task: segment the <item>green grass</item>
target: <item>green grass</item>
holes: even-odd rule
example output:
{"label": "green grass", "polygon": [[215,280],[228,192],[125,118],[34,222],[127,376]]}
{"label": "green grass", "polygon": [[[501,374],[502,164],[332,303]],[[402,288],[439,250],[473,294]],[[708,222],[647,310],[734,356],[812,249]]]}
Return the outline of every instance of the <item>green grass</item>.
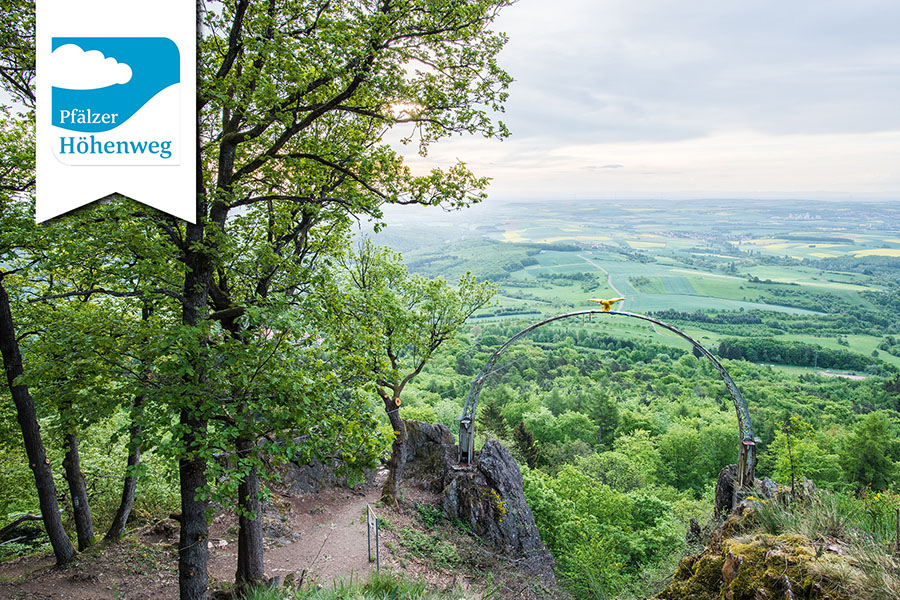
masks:
{"label": "green grass", "polygon": [[627,279],[627,283],[631,288],[639,293],[646,294],[663,294],[666,292],[661,278],[657,277],[634,276]]}
{"label": "green grass", "polygon": [[892,600],[900,597],[900,565],[888,555],[887,545],[894,541],[895,527],[895,510],[900,507],[900,497],[887,492],[857,498],[823,491],[815,493],[813,497],[790,503],[770,500],[756,504],[754,520],[759,530],[770,535],[799,534],[810,540],[835,545],[835,539],[842,549],[837,556],[846,556],[846,560],[830,567],[822,567],[811,562],[809,568],[829,569],[819,573],[839,582],[848,589],[866,590],[865,597],[874,600]]}
{"label": "green grass", "polygon": [[776,282],[785,283],[796,283],[802,286],[806,286],[826,289],[830,291],[836,290],[847,291],[862,291],[880,289],[879,287],[865,284],[865,276],[845,274],[840,278],[844,281],[834,281],[835,277],[830,273],[807,267],[799,266],[787,267],[781,266],[760,265],[751,267],[744,271],[749,275],[764,280],[769,279]]}
{"label": "green grass", "polygon": [[669,276],[667,277],[661,277],[660,280],[662,283],[667,294],[692,295],[696,295],[697,293],[690,281],[686,277],[680,276]]}
{"label": "green grass", "polygon": [[249,589],[240,600],[459,600],[489,600],[491,593],[474,595],[470,592],[465,592],[457,588],[450,590],[433,590],[423,581],[406,579],[404,576],[385,571],[381,573],[373,573],[365,583],[354,577],[349,580],[335,580],[331,586],[304,586],[300,591],[283,587],[274,588],[262,587]]}
{"label": "green grass", "polygon": [[459,565],[462,559],[455,545],[445,540],[441,539],[440,535],[430,535],[410,527],[405,527],[400,530],[400,542],[407,550],[412,555],[429,562],[436,569],[451,569]]}
{"label": "green grass", "polygon": [[882,338],[868,335],[847,335],[842,337],[848,341],[849,346],[843,346],[839,344],[836,338],[827,338],[796,334],[784,334],[778,338],[781,339],[799,341],[815,344],[834,349],[843,349],[865,355],[870,356],[875,349],[879,352],[877,358],[893,365],[900,366],[900,357],[895,356],[881,350],[877,350],[877,346],[882,340]]}
{"label": "green grass", "polygon": [[577,253],[571,252],[547,251],[542,251],[534,256],[537,260],[540,266],[545,267],[549,266],[556,267],[563,265],[572,265],[576,264],[581,265],[581,259],[578,258]]}

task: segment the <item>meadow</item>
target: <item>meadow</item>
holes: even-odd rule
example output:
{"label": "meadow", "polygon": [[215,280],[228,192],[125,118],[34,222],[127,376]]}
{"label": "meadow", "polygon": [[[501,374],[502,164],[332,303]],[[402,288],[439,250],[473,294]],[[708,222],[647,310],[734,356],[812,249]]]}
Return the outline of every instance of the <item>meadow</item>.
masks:
{"label": "meadow", "polygon": [[[760,326],[737,328],[711,325],[701,321],[679,320],[679,325],[703,343],[715,347],[724,337],[773,337],[865,354],[875,364],[900,365],[900,357],[879,348],[895,320],[878,298],[890,295],[900,282],[900,210],[884,203],[859,206],[853,211],[823,202],[813,208],[806,202],[744,203],[721,201],[698,201],[674,207],[670,204],[580,201],[568,203],[512,204],[495,207],[472,221],[447,217],[426,227],[405,227],[402,222],[380,236],[388,243],[403,250],[411,269],[428,276],[443,276],[451,280],[466,271],[500,284],[496,304],[477,313],[472,322],[519,321],[525,324],[556,313],[598,307],[588,299],[625,296],[618,309],[651,314],[691,313],[760,315]],[[635,324],[609,320],[602,327],[627,339],[646,339],[684,349],[686,342],[642,323]],[[838,326],[822,328],[814,325],[830,314],[833,318],[850,313],[860,326],[842,332]]]}

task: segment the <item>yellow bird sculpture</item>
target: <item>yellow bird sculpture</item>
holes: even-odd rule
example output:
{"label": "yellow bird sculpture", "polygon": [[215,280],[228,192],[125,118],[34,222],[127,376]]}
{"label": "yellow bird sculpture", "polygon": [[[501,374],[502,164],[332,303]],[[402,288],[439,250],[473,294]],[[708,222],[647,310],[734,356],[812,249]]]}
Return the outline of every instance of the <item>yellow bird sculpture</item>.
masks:
{"label": "yellow bird sculpture", "polygon": [[588,299],[592,302],[600,303],[603,307],[603,312],[609,312],[614,304],[620,301],[623,301],[627,298],[621,297],[613,299]]}

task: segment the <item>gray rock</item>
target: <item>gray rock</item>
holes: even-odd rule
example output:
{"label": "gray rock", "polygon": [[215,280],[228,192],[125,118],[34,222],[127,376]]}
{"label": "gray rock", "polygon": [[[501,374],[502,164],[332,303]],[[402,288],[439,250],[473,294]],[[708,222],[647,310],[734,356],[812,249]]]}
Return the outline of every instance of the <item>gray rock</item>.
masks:
{"label": "gray rock", "polygon": [[797,482],[797,496],[806,499],[811,499],[817,490],[817,488],[813,481],[803,476]]}
{"label": "gray rock", "polygon": [[356,482],[348,481],[347,477],[335,475],[335,471],[340,467],[339,461],[335,461],[329,466],[319,461],[315,460],[305,465],[299,466],[295,463],[279,466],[276,470],[281,480],[278,485],[287,492],[300,495],[304,494],[317,493],[324,488],[333,487],[346,487],[353,488],[357,486],[369,486],[374,479],[375,470],[368,470],[364,472],[364,481]]}
{"label": "gray rock", "polygon": [[732,464],[724,467],[718,476],[715,489],[714,512],[715,519],[724,519],[731,513],[735,505],[735,490],[737,479],[737,465]]}
{"label": "gray rock", "polygon": [[403,475],[403,485],[411,485],[441,494],[441,504],[445,514],[450,520],[464,523],[478,536],[493,546],[528,574],[539,576],[546,585],[555,585],[555,578],[553,572],[554,560],[542,542],[524,495],[522,474],[513,456],[496,441],[488,441],[477,455],[471,468],[458,467],[458,453],[454,437],[445,426],[429,424],[417,421],[406,421],[407,437],[407,460]]}
{"label": "gray rock", "polygon": [[760,497],[767,499],[771,499],[775,498],[778,492],[779,485],[773,480],[770,478],[766,477],[762,479],[756,479],[754,482],[754,486]]}
{"label": "gray rock", "polygon": [[403,480],[412,480],[419,486],[439,494],[450,481],[450,475],[458,458],[454,437],[446,426],[438,424],[434,425],[418,421],[405,421],[407,433],[407,460],[403,475]]}
{"label": "gray rock", "polygon": [[478,455],[472,469],[453,471],[449,483],[442,493],[442,506],[447,517],[468,524],[473,533],[495,546],[505,555],[516,560],[525,571],[539,575],[548,586],[556,582],[553,573],[554,560],[542,542],[534,522],[533,515],[524,497],[522,474],[515,460],[501,444],[493,440],[487,442]]}
{"label": "gray rock", "polygon": [[689,521],[689,525],[685,535],[686,544],[689,546],[700,545],[702,540],[702,530],[695,518],[691,517]]}
{"label": "gray rock", "polygon": [[275,496],[270,501],[261,503],[263,537],[269,539],[292,538],[293,534],[293,530],[291,522],[291,504],[283,499]]}

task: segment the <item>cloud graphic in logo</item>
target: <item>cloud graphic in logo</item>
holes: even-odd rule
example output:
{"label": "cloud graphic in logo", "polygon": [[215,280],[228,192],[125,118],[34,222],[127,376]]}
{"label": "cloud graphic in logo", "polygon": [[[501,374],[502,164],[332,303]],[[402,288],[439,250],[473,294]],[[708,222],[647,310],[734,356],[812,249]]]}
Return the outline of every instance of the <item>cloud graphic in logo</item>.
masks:
{"label": "cloud graphic in logo", "polygon": [[[160,37],[107,38],[81,37],[53,37],[52,41],[51,68],[48,77],[52,83],[52,124],[63,129],[82,132],[95,132],[110,131],[125,123],[162,90],[180,82],[180,51],[171,39]],[[52,59],[58,52],[67,47],[76,49],[82,66],[90,55],[95,66],[87,75],[83,66],[76,67],[82,72],[77,76],[60,72]],[[115,119],[102,119],[103,114],[116,115]],[[91,86],[101,85],[105,87],[88,87],[88,81]],[[72,118],[81,114],[85,118]],[[103,74],[103,80],[97,74]]]}
{"label": "cloud graphic in logo", "polygon": [[126,84],[132,79],[132,68],[127,64],[118,62],[114,57],[106,58],[102,52],[95,50],[85,51],[80,47],[71,43],[60,46],[51,54],[53,79],[54,87],[83,90],[102,88],[116,84]]}

